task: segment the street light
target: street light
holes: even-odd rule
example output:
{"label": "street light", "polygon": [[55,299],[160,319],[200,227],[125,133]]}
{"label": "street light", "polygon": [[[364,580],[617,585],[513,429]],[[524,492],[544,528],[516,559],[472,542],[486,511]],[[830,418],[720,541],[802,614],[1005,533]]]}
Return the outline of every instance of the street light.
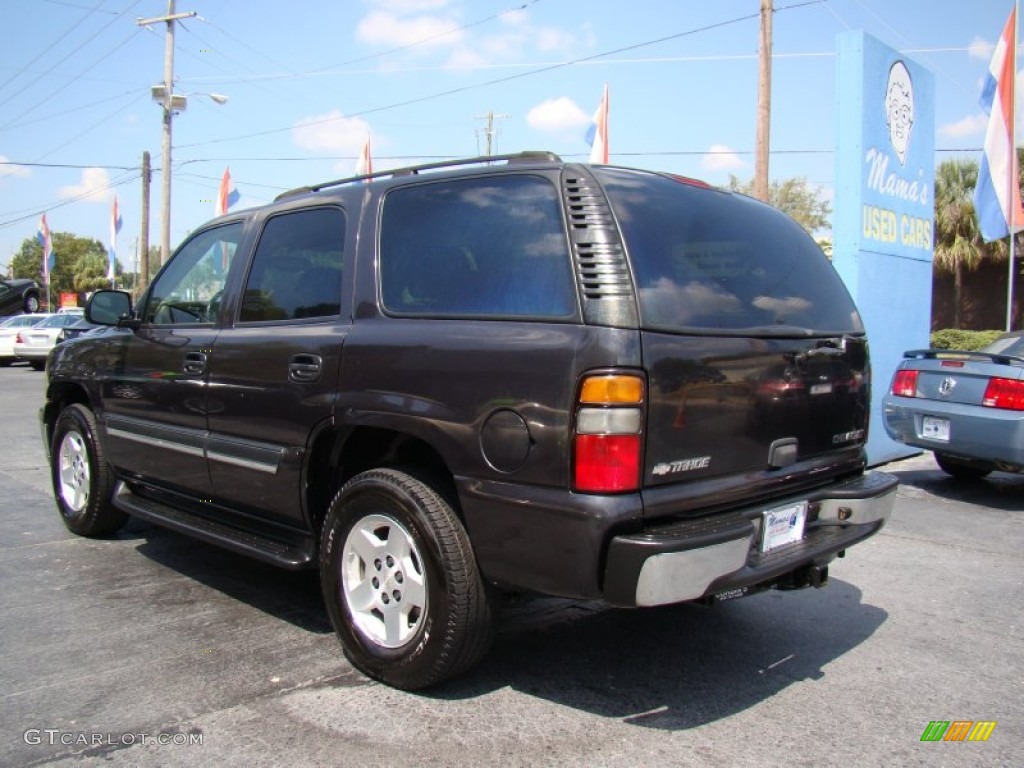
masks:
{"label": "street light", "polygon": [[161,83],[151,87],[151,94],[153,101],[161,104],[163,112],[163,125],[162,148],[163,160],[162,193],[161,257],[160,264],[166,263],[170,251],[171,167],[172,129],[173,115],[187,110],[187,99],[189,95],[205,95],[217,104],[222,105],[228,101],[228,97],[221,94],[196,92],[188,94],[174,94],[173,87],[166,83]]}

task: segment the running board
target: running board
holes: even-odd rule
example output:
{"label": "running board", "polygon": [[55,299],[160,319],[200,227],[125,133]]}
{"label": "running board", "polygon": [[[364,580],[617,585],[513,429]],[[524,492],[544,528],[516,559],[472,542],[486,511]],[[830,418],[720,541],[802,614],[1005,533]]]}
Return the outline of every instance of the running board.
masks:
{"label": "running board", "polygon": [[315,565],[315,546],[311,538],[300,542],[289,542],[241,529],[135,494],[123,482],[119,482],[112,499],[116,507],[132,516],[229,550],[290,570],[300,570]]}

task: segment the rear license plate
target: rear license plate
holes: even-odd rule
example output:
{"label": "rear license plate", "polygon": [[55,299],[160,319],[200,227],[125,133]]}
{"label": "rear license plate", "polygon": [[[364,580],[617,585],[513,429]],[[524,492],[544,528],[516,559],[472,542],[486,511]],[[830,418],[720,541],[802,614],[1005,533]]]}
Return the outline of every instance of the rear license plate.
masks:
{"label": "rear license plate", "polygon": [[808,505],[806,501],[795,504],[768,510],[763,513],[761,542],[760,551],[765,552],[799,540],[803,538],[805,524]]}
{"label": "rear license plate", "polygon": [[924,416],[922,424],[922,437],[925,438],[944,442],[948,442],[950,438],[950,422],[946,419]]}
{"label": "rear license plate", "polygon": [[810,387],[810,395],[814,395],[829,394],[833,392],[833,388],[831,383],[821,383],[819,384],[815,384]]}

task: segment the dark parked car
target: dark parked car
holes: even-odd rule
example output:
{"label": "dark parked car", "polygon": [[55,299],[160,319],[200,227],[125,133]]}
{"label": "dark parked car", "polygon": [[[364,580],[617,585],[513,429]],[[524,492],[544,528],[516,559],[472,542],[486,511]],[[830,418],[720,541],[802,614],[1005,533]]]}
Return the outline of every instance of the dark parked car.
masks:
{"label": "dark parked car", "polygon": [[108,327],[90,321],[83,317],[77,319],[77,321],[70,325],[63,327],[57,335],[55,343],[58,344],[77,338],[85,334],[98,329]]}
{"label": "dark parked car", "polygon": [[28,279],[0,279],[0,316],[14,315],[22,313],[31,314],[39,311],[40,304],[40,288],[34,280]]}
{"label": "dark parked car", "polygon": [[1004,335],[979,351],[916,350],[908,352],[894,375],[891,388],[884,401],[885,427],[892,438],[908,445],[933,451],[939,467],[952,476],[967,479],[978,479],[996,470],[1024,473],[1024,332]]}
{"label": "dark parked car", "polygon": [[[881,529],[892,508],[897,482],[889,475],[865,472],[869,364],[865,332],[849,295],[825,256],[798,224],[763,203],[678,176],[632,169],[567,163],[548,153],[524,153],[396,170],[292,191],[268,206],[223,216],[198,229],[178,248],[135,307],[125,292],[97,291],[86,316],[125,332],[84,336],[51,352],[43,420],[58,510],[69,530],[88,537],[111,534],[132,515],[283,567],[319,569],[326,607],[348,658],[364,673],[401,688],[420,688],[461,673],[483,656],[491,636],[497,590],[514,589],[635,606],[732,599],[764,590],[824,586],[831,560]],[[779,395],[778,381],[796,378],[806,392]]]}

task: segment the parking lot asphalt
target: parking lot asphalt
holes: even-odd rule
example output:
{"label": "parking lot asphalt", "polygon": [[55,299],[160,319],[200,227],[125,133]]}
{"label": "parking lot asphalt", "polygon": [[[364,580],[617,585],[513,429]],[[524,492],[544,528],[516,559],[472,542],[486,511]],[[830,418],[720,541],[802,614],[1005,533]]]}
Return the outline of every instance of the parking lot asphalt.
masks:
{"label": "parking lot asphalt", "polygon": [[[943,476],[928,454],[888,466],[903,482],[893,518],[884,530],[834,563],[824,589],[769,593],[710,608],[692,605],[630,611],[588,602],[519,596],[505,598],[498,636],[489,656],[465,677],[423,694],[402,693],[368,680],[348,666],[330,627],[314,575],[282,572],[137,521],[109,541],[79,539],[66,532],[55,511],[37,418],[43,395],[43,374],[17,366],[0,369],[0,500],[0,574],[5,594],[0,619],[0,765],[77,765],[83,758],[109,765],[525,766],[529,765],[632,766],[1024,765],[1024,614],[1020,557],[1024,549],[1024,477],[1000,473],[968,485]],[[987,741],[921,741],[931,721],[995,722]]]}

